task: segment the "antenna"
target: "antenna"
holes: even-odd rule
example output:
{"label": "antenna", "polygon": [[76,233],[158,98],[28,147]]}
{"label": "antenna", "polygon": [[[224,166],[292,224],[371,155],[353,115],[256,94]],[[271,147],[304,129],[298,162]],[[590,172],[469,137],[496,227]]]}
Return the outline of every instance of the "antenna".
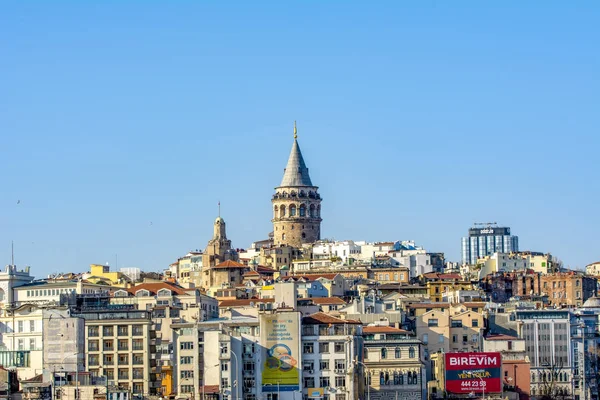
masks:
{"label": "antenna", "polygon": [[221,208],[220,199],[218,202],[218,216],[220,217]]}

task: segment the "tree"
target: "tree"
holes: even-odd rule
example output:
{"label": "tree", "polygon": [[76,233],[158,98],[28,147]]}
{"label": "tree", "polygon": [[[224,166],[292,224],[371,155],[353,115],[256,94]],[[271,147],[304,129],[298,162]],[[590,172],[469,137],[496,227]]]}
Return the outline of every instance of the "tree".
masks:
{"label": "tree", "polygon": [[539,391],[535,397],[539,400],[569,400],[573,398],[570,392],[570,383],[566,369],[561,358],[557,362],[551,363],[547,359],[543,369],[539,370],[538,377],[539,386]]}

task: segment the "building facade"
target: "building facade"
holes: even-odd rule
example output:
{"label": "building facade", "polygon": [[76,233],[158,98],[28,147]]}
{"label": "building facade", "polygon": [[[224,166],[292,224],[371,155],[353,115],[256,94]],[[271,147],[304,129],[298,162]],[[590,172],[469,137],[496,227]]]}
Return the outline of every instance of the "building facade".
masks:
{"label": "building facade", "polygon": [[462,263],[472,265],[476,264],[477,260],[484,257],[492,254],[496,252],[505,253],[518,252],[518,236],[511,236],[510,228],[506,227],[489,226],[482,228],[473,227],[469,229],[468,237],[462,237],[462,245],[461,249],[462,259]]}
{"label": "building facade", "polygon": [[274,245],[287,245],[298,248],[304,243],[312,243],[320,239],[321,233],[321,198],[317,186],[313,185],[297,141],[296,127],[294,127],[294,141],[281,184],[275,188],[275,193],[272,198],[273,213]]}

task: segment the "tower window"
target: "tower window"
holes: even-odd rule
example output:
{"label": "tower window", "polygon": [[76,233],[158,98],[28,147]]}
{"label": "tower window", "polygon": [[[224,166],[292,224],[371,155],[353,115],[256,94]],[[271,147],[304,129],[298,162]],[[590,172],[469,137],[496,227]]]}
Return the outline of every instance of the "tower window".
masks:
{"label": "tower window", "polygon": [[302,236],[302,238],[306,238],[306,235],[303,231]]}
{"label": "tower window", "polygon": [[301,205],[299,209],[300,215],[302,217],[304,217],[306,214],[306,209],[305,205]]}
{"label": "tower window", "polygon": [[285,234],[286,233],[282,234],[282,240],[285,240]]}
{"label": "tower window", "polygon": [[289,212],[290,216],[295,216],[296,214],[296,207],[295,205],[291,205],[289,209]]}
{"label": "tower window", "polygon": [[293,230],[294,229],[294,225],[291,225],[291,229]]}
{"label": "tower window", "polygon": [[283,217],[285,217],[286,213],[286,208],[283,204],[280,209],[280,218]]}

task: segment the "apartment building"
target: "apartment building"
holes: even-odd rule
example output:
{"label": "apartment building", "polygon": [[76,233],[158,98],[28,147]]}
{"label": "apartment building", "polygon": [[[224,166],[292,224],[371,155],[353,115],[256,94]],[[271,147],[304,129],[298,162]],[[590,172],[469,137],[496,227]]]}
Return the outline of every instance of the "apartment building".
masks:
{"label": "apartment building", "polygon": [[362,327],[359,321],[341,319],[320,312],[302,318],[302,386],[303,398],[319,397],[325,400],[358,400],[362,389],[362,380],[358,379],[361,368],[355,361],[362,359]]}
{"label": "apartment building", "polygon": [[387,326],[364,326],[362,330],[364,350],[363,360],[361,364],[364,368],[364,375],[367,379],[364,383],[367,397],[373,396],[385,399],[424,399],[426,395],[426,369],[422,358],[423,354],[423,343],[404,330]]}
{"label": "apartment building", "polygon": [[573,306],[580,307],[587,299],[596,295],[597,291],[597,279],[593,277],[587,276],[581,273],[571,271],[569,272],[548,274],[541,277],[541,292],[548,296],[548,300],[551,305],[560,306]]}
{"label": "apartment building", "polygon": [[[467,302],[458,304],[438,303],[418,303],[407,306],[408,318],[412,323],[418,338],[424,345],[424,361],[428,361],[431,354],[438,352],[475,352],[481,350],[481,335],[485,326],[483,311],[484,302]],[[428,378],[431,378],[431,364],[427,362]]]}
{"label": "apartment building", "polygon": [[150,357],[156,353],[156,333],[152,328],[151,312],[144,310],[136,310],[133,305],[110,306],[106,298],[104,305],[97,306],[83,305],[73,309],[71,315],[85,320],[85,353],[86,365],[91,377],[106,376],[110,384],[115,386],[122,390],[128,390],[134,395],[158,395],[161,383],[157,376],[156,360]]}
{"label": "apartment building", "polygon": [[261,398],[262,394],[260,383],[261,360],[263,360],[259,344],[259,318],[252,316],[210,320],[202,322],[173,324],[176,363],[174,371],[177,399],[232,399],[255,400]]}
{"label": "apartment building", "polygon": [[172,394],[176,385],[176,379],[173,375],[173,367],[176,361],[174,354],[174,344],[171,325],[176,323],[200,321],[218,317],[218,303],[216,299],[202,294],[197,288],[186,289],[169,282],[149,282],[140,284],[130,288],[116,290],[110,303],[114,305],[134,305],[137,309],[151,312],[152,326],[155,336],[156,352],[149,356],[156,362],[156,374],[161,377],[161,387],[156,391],[163,396],[168,396]]}
{"label": "apartment building", "polygon": [[[530,362],[531,376],[531,396],[546,395],[555,395],[572,393],[571,383],[573,374],[570,346],[571,342],[571,313],[566,310],[547,310],[518,310],[514,312],[513,319],[517,322],[518,336],[525,340],[525,352]],[[547,393],[550,381],[553,385],[554,393]]]}

